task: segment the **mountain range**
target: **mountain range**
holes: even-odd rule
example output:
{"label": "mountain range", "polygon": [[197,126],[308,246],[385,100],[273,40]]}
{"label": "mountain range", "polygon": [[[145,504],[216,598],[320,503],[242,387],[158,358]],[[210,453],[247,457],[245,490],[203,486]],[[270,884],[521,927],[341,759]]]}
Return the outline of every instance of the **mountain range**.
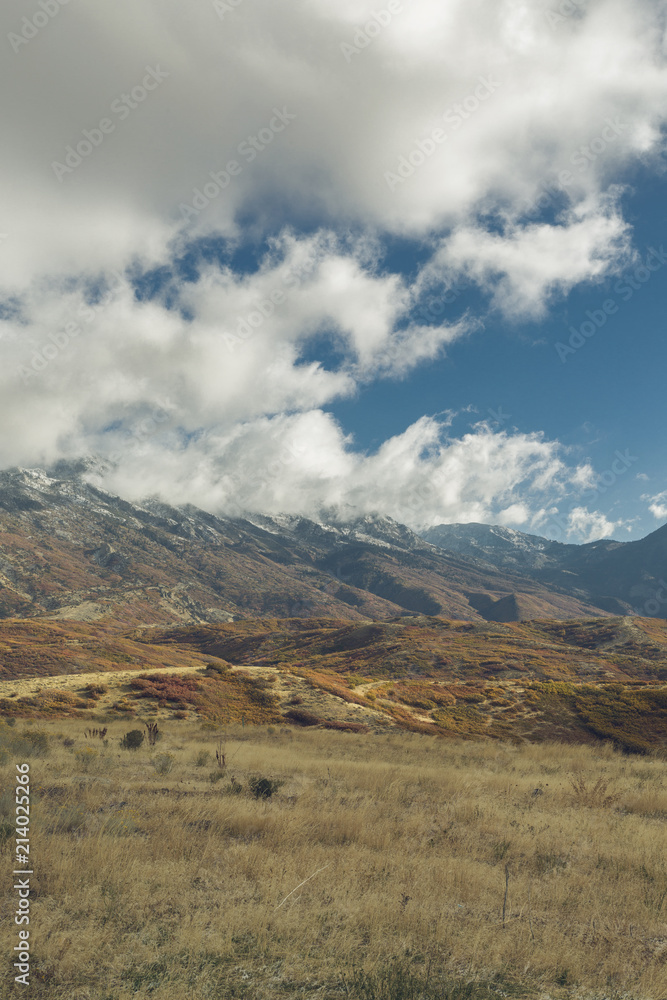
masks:
{"label": "mountain range", "polygon": [[466,620],[507,622],[542,618],[561,619],[630,614],[667,618],[667,525],[636,543],[604,540],[584,545],[567,545],[502,527],[477,524],[443,524],[418,534],[388,517],[325,512],[316,520],[294,515],[219,517],[193,506],[173,507],[155,498],[132,503],[104,490],[92,478],[90,463],[78,462],[42,469],[11,469],[0,473],[0,617],[30,617],[93,622],[112,621],[126,626],[213,623],[241,619],[330,617],[349,620],[389,619],[402,615],[424,615]]}

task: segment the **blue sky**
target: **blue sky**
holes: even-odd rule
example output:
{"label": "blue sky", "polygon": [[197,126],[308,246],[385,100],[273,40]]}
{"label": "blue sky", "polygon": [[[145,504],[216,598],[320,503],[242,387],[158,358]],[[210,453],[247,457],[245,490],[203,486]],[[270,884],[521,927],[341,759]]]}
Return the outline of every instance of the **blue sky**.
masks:
{"label": "blue sky", "polygon": [[667,199],[665,195],[666,3],[662,0],[533,0],[412,0],[338,0],[212,2],[185,8],[176,0],[91,0],[84,10],[69,4],[48,15],[3,11],[6,139],[0,245],[0,467],[48,465],[64,457],[97,456],[96,482],[129,498],[155,495],[230,515],[255,510],[349,517],[377,510],[419,529],[444,521],[495,522],[569,541],[641,537],[667,521],[667,470],[662,432]]}
{"label": "blue sky", "polygon": [[[660,525],[640,497],[667,490],[667,440],[664,433],[667,354],[665,319],[667,312],[667,182],[644,171],[639,177],[632,175],[624,201],[625,215],[633,221],[633,243],[642,262],[650,256],[652,266],[663,265],[647,279],[644,270],[636,280],[637,263],[627,266],[623,275],[572,291],[540,321],[512,322],[493,314],[486,316],[487,301],[469,288],[446,309],[446,316],[455,316],[468,307],[485,316],[485,329],[452,347],[447,357],[424,366],[408,380],[382,381],[361,389],[357,399],[336,403],[330,410],[363,448],[374,450],[385,439],[422,415],[451,409],[459,415],[454,425],[455,432],[467,429],[478,420],[488,420],[492,426],[528,432],[539,430],[563,443],[578,458],[588,460],[603,478],[597,482],[597,506],[613,520],[620,516],[633,522],[630,531],[617,532],[622,540],[642,537]],[[558,353],[557,344],[570,348],[571,328],[579,329],[590,311],[598,313],[602,302],[612,299],[619,307],[579,349]],[[392,261],[393,266],[407,271],[412,265],[412,246]],[[624,459],[624,472],[611,480],[619,450]],[[562,541],[557,518],[549,534]]]}

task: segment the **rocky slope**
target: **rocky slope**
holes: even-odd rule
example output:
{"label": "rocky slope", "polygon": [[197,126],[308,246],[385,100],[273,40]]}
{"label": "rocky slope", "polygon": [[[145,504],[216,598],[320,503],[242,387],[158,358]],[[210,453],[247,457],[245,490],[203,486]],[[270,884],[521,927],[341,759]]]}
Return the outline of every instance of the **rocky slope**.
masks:
{"label": "rocky slope", "polygon": [[175,508],[154,499],[135,504],[105,492],[89,482],[84,464],[46,471],[14,469],[0,473],[0,617],[47,617],[85,621],[115,621],[129,625],[228,621],[235,618],[328,616],[351,619],[383,619],[406,613],[475,620],[498,616],[570,618],[603,613],[606,609],[556,583],[547,584],[516,572],[516,567],[502,570],[444,551],[388,517],[372,516],[343,520],[325,512],[319,522],[292,516],[275,517],[219,518],[192,506]]}
{"label": "rocky slope", "polygon": [[613,613],[632,613],[652,617],[667,617],[667,524],[639,541],[623,542],[606,539],[583,545],[564,544],[503,527],[479,524],[443,524],[423,532],[423,538],[450,553],[454,553],[488,569],[519,572],[548,587],[554,587]]}

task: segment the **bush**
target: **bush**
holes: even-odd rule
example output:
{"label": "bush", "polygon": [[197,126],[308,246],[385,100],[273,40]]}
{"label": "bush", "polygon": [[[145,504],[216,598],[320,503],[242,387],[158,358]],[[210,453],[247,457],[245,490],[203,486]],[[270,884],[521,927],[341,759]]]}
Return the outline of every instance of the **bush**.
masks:
{"label": "bush", "polygon": [[219,769],[209,773],[209,779],[211,783],[216,783],[224,778],[224,770]]}
{"label": "bush", "polygon": [[39,730],[26,730],[21,734],[21,738],[27,741],[30,745],[32,749],[32,753],[37,756],[47,756],[49,748],[49,739],[46,732]]}
{"label": "bush", "polygon": [[151,761],[152,765],[158,774],[165,775],[171,772],[174,764],[174,758],[172,754],[168,753],[162,753],[155,756]]}
{"label": "bush", "polygon": [[285,713],[284,718],[296,724],[303,726],[318,726],[322,721],[319,717],[303,709],[295,708],[296,709],[291,709]]}
{"label": "bush", "polygon": [[90,771],[91,765],[95,765],[98,761],[98,752],[92,748],[87,747],[75,752],[74,756],[77,763],[81,769],[86,772]]}
{"label": "bush", "polygon": [[206,671],[212,674],[225,675],[231,673],[231,666],[225,662],[220,664],[211,662],[206,663]]}
{"label": "bush", "polygon": [[96,684],[92,683],[88,683],[83,690],[85,694],[91,699],[96,700],[101,696],[108,692],[108,685],[101,683]]}
{"label": "bush", "polygon": [[328,721],[328,720],[323,723],[324,728],[326,729],[344,732],[364,733],[368,733],[370,730],[368,725],[361,723],[340,721],[334,720]]}
{"label": "bush", "polygon": [[204,767],[209,763],[211,759],[211,755],[209,751],[205,750],[200,750],[197,754],[194,762],[196,767]]}
{"label": "bush", "polygon": [[144,732],[141,730],[133,730],[126,733],[123,737],[120,742],[121,747],[125,749],[138,749],[142,744],[144,740]]}
{"label": "bush", "polygon": [[45,757],[49,751],[49,739],[46,733],[38,730],[26,730],[19,734],[3,733],[0,742],[0,748],[8,750],[14,757],[27,758],[34,756]]}
{"label": "bush", "polygon": [[239,782],[232,776],[232,777],[228,785],[225,786],[222,790],[223,794],[228,794],[235,795],[240,794],[243,790],[243,785]]}
{"label": "bush", "polygon": [[252,794],[256,799],[263,798],[270,798],[284,783],[284,781],[267,778],[259,777],[252,777],[248,779],[248,786]]}

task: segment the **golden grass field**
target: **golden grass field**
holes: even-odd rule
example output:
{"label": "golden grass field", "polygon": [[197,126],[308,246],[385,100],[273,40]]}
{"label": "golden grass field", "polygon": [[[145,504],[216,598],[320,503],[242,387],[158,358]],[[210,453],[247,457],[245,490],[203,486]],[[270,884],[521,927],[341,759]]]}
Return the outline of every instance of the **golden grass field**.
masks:
{"label": "golden grass field", "polygon": [[[450,740],[400,731],[367,735],[232,724],[223,731],[224,769],[215,760],[219,729],[190,719],[162,722],[164,735],[153,748],[121,749],[120,739],[138,720],[114,720],[104,740],[83,737],[87,723],[76,719],[0,722],[3,848],[2,921],[4,971],[0,996],[87,1000],[311,997],[410,1000],[422,997],[667,998],[667,791],[664,755],[625,756],[603,743],[594,747]],[[12,883],[15,762],[31,763],[31,941],[34,947],[30,987],[14,986],[11,953],[16,940]],[[270,798],[254,798],[249,786],[258,775],[284,782]]]}

